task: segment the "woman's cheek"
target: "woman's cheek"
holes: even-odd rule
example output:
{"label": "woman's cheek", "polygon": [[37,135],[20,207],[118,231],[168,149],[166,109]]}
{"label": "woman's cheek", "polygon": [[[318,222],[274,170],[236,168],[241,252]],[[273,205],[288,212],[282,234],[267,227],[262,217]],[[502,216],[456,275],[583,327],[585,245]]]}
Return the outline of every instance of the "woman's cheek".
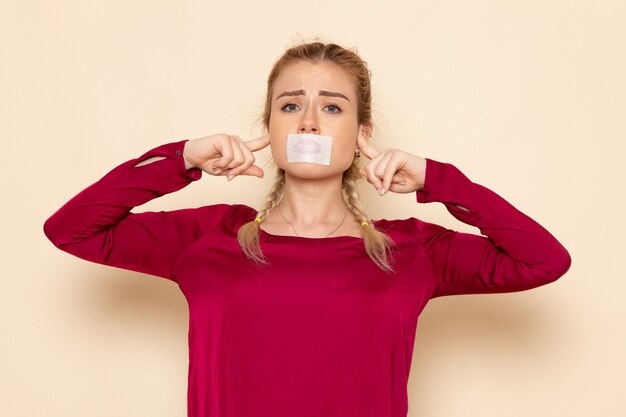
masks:
{"label": "woman's cheek", "polygon": [[353,147],[348,148],[348,147],[343,146],[338,149],[333,150],[334,154],[334,158],[337,163],[342,166],[344,170],[349,168],[352,163],[354,156]]}
{"label": "woman's cheek", "polygon": [[284,144],[277,140],[270,139],[270,147],[272,159],[278,166],[282,167],[284,160],[286,160],[286,149]]}

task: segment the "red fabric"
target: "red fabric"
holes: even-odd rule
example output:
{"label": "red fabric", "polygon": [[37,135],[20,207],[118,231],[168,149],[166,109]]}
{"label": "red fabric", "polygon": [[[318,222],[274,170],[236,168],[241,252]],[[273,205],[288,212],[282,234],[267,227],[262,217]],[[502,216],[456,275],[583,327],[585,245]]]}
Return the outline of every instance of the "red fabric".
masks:
{"label": "red fabric", "polygon": [[[395,240],[393,252],[395,275],[385,273],[367,257],[362,239],[349,236],[314,238],[273,235],[261,230],[260,245],[271,266],[257,266],[245,257],[236,240],[237,228],[256,217],[256,209],[242,204],[219,204],[169,211],[133,213],[129,210],[159,196],[176,191],[201,178],[202,170],[185,168],[182,152],[185,140],[164,144],[120,165],[63,205],[44,224],[44,233],[57,248],[88,261],[162,277],[177,283],[189,305],[189,342],[188,416],[193,417],[406,417],[408,410],[407,385],[419,313],[430,299],[443,295],[521,291],[550,283],[564,275],[572,263],[569,253],[547,230],[487,188],[472,182],[455,166],[427,158],[425,189],[416,193],[417,203],[442,202],[454,217],[479,229],[485,236],[457,232],[413,217],[399,220],[373,220],[374,225]],[[167,157],[135,168],[137,163],[156,155]]]}

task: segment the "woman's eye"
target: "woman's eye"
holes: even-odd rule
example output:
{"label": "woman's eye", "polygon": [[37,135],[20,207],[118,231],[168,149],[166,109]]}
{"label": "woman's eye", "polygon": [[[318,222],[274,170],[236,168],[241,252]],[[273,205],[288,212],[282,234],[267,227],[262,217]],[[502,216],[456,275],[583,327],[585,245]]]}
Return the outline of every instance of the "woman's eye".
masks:
{"label": "woman's eye", "polygon": [[289,112],[295,111],[297,106],[295,104],[291,103],[287,103],[281,108]]}
{"label": "woman's eye", "polygon": [[331,111],[331,113],[340,113],[341,111],[341,110],[337,105],[331,104],[326,107],[331,107],[336,109],[336,111]]}

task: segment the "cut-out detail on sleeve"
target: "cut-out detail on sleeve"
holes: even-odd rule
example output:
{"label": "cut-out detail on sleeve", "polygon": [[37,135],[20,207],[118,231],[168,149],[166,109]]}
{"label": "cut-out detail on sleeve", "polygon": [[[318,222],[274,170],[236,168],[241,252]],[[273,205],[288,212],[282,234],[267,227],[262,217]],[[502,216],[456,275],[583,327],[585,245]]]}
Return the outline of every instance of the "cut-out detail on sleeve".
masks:
{"label": "cut-out detail on sleeve", "polygon": [[161,160],[167,158],[164,156],[156,156],[147,159],[135,165],[135,167],[138,167],[149,164],[153,162]]}

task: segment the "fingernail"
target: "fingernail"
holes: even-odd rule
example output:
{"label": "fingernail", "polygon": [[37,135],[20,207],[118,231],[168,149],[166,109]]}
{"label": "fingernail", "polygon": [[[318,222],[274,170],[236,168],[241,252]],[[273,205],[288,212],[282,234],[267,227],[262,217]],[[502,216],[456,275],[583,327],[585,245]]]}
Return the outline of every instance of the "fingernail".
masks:
{"label": "fingernail", "polygon": [[380,195],[382,196],[384,193],[385,192],[385,188],[380,188],[379,191]]}
{"label": "fingernail", "polygon": [[234,177],[234,175],[228,175],[227,178],[228,181],[231,181]]}
{"label": "fingernail", "polygon": [[397,183],[401,185],[405,185],[408,184],[404,181]]}

